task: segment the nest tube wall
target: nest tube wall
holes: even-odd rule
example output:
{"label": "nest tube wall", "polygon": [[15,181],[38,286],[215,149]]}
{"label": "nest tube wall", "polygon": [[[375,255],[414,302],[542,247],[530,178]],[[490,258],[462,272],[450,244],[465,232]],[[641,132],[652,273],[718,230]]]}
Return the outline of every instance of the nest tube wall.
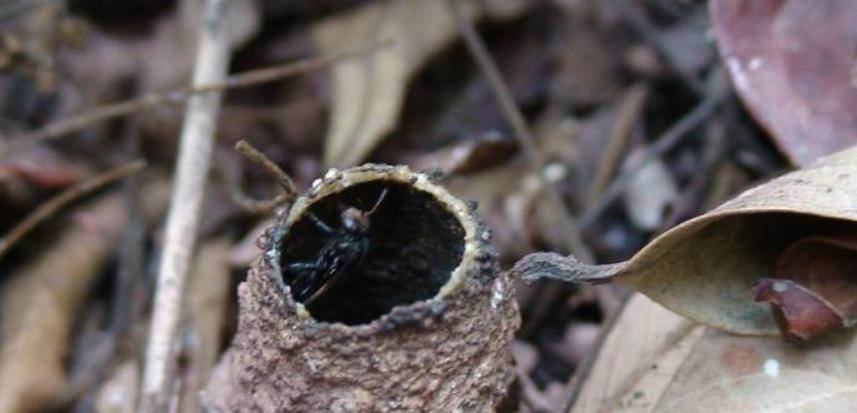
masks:
{"label": "nest tube wall", "polygon": [[[490,245],[490,233],[475,213],[475,208],[451,195],[427,174],[416,173],[403,166],[366,165],[342,171],[331,170],[279,218],[260,243],[265,251],[249,271],[247,280],[239,286],[239,327],[232,344],[215,369],[203,399],[210,411],[235,412],[487,412],[496,410],[514,376],[509,346],[520,321],[509,276],[499,270],[494,249]],[[346,206],[368,211],[383,192],[387,193],[370,220],[366,258],[306,304],[293,299],[295,276],[288,270],[290,263],[314,261],[330,237],[310,220],[310,212],[333,228],[340,226],[338,215]]]}

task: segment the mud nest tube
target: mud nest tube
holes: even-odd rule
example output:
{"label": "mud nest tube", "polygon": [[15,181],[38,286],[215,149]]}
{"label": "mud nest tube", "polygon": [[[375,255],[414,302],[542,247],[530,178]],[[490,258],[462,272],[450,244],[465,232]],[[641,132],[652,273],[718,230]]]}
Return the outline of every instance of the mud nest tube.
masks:
{"label": "mud nest tube", "polygon": [[[357,184],[314,201],[307,210],[335,230],[341,230],[340,214],[345,208],[353,207],[367,212],[381,198],[380,204],[370,217],[368,235],[368,251],[362,261],[349,267],[305,307],[310,315],[318,321],[343,323],[349,325],[366,324],[389,312],[396,306],[409,304],[434,297],[449,280],[453,271],[460,264],[464,250],[464,229],[455,216],[445,208],[432,194],[417,189],[405,183],[388,180],[377,180]],[[325,233],[304,211],[286,234],[278,247],[282,250],[280,266],[284,283],[293,291],[296,275],[287,270],[290,264],[316,262],[323,247],[338,235]],[[379,198],[386,188],[386,196]]]}
{"label": "mud nest tube", "polygon": [[[412,172],[408,167],[369,164],[341,171],[331,170],[281,214],[259,242],[265,252],[249,270],[247,280],[238,287],[239,308],[238,327],[234,341],[213,372],[202,399],[212,412],[377,412],[381,413],[434,411],[495,412],[514,377],[510,346],[520,319],[509,274],[499,271],[496,252],[490,245],[490,232],[471,205],[457,198],[426,174]],[[362,263],[335,274],[337,281],[315,291],[303,287],[320,284],[297,282],[291,271],[310,270],[315,275],[317,268],[294,266],[298,263],[317,263],[320,256],[330,258],[330,239],[348,239],[344,234],[330,235],[343,227],[339,215],[348,208],[370,211],[385,189],[388,193],[370,218]],[[304,303],[294,301],[291,290],[300,283],[299,297],[312,297]],[[324,231],[311,217],[317,217],[334,231]]]}

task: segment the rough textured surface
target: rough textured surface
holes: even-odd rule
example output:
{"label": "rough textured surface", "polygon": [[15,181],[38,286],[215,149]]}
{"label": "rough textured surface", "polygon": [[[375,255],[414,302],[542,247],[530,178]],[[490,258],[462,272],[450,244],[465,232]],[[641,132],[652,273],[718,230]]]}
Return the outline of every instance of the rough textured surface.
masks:
{"label": "rough textured surface", "polygon": [[[424,175],[411,173],[407,168],[370,165],[341,172],[331,172],[293,207],[288,216],[282,216],[268,237],[265,256],[257,261],[239,290],[239,329],[232,346],[220,362],[203,397],[211,410],[235,412],[492,412],[505,394],[513,374],[508,346],[519,323],[519,316],[508,277],[498,271],[495,253],[488,243],[489,233],[463,202],[454,198]],[[291,299],[287,283],[281,282],[279,244],[284,239],[290,239],[289,230],[293,224],[300,231],[303,212],[317,202],[355,185],[380,179],[407,184],[432,196],[427,200],[450,210],[464,229],[461,263],[433,297],[393,308],[390,312],[367,323],[351,325],[315,321],[304,307]]]}

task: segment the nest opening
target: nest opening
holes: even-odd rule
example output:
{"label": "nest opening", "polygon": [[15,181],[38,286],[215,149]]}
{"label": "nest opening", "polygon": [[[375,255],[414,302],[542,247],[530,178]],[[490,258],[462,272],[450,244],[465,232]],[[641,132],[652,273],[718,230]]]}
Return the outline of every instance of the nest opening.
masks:
{"label": "nest opening", "polygon": [[290,287],[294,298],[298,278],[308,276],[289,267],[296,263],[314,263],[324,271],[331,269],[333,260],[321,259],[323,249],[332,242],[344,242],[341,214],[345,208],[353,207],[369,212],[386,188],[386,195],[370,218],[366,235],[368,247],[361,261],[347,266],[321,288],[311,301],[303,298],[307,310],[314,319],[327,322],[339,322],[348,325],[366,324],[386,314],[396,306],[409,304],[435,297],[463,259],[465,230],[456,216],[432,194],[418,189],[407,183],[387,180],[376,180],[353,185],[315,201],[307,209],[333,230],[333,234],[324,233],[305,210],[284,236],[281,246],[281,265],[284,282]]}

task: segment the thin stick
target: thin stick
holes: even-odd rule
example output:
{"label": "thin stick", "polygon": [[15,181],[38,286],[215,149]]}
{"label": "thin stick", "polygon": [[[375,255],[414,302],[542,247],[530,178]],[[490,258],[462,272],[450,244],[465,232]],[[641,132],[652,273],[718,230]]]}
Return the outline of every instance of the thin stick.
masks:
{"label": "thin stick", "polygon": [[20,135],[6,148],[0,147],[0,157],[4,157],[29,145],[73,132],[94,123],[133,113],[162,104],[173,103],[180,103],[194,96],[210,92],[253,86],[278,80],[325,67],[340,61],[360,56],[392,45],[392,41],[388,40],[372,42],[358,48],[329,55],[250,71],[227,77],[221,81],[211,82],[198,86],[165,92],[151,92],[134,99],[101,106],[84,113],[55,121],[37,130]]}
{"label": "thin stick", "polygon": [[[476,31],[471,20],[466,17],[458,0],[445,0],[449,12],[455,20],[458,30],[463,37],[467,46],[477,63],[481,72],[485,76],[505,118],[513,128],[515,136],[532,168],[539,172],[544,170],[546,163],[544,158],[535,146],[535,141],[523,115],[517,106],[494,61],[488,52],[482,40]],[[550,202],[554,203],[558,211],[563,211],[560,215],[561,223],[567,230],[563,232],[565,239],[566,246],[570,252],[586,262],[591,262],[593,258],[592,254],[582,241],[578,227],[572,215],[562,200],[562,197],[554,185],[539,173],[540,177],[548,188],[548,198]]]}
{"label": "thin stick", "polygon": [[10,248],[37,226],[55,214],[70,203],[107,185],[118,180],[141,171],[145,165],[145,161],[136,161],[113,169],[88,179],[69,188],[42,204],[8,232],[4,237],[0,238],[0,259],[8,252]]}
{"label": "thin stick", "polygon": [[265,155],[244,140],[241,140],[235,144],[235,149],[250,161],[260,167],[271,175],[277,182],[283,191],[274,198],[267,200],[257,200],[246,194],[241,189],[239,183],[235,182],[229,183],[228,194],[233,201],[246,211],[253,213],[269,213],[276,208],[281,206],[294,200],[297,195],[297,189],[291,178],[278,166]]}
{"label": "thin stick", "polygon": [[[639,162],[632,168],[615,179],[600,198],[583,214],[579,222],[582,228],[586,228],[593,224],[598,217],[617,199],[624,193],[633,178],[647,163],[671,149],[677,144],[692,130],[713,114],[726,99],[729,94],[724,82],[718,82],[720,86],[688,113],[659,137],[648,148]],[[713,76],[721,76],[720,70]]]}
{"label": "thin stick", "polygon": [[294,197],[297,193],[297,189],[291,178],[278,166],[266,156],[244,140],[241,140],[234,145],[236,150],[249,160],[260,166],[275,178],[280,186],[288,195]]}
{"label": "thin stick", "polygon": [[588,207],[597,200],[609,183],[617,168],[634,126],[641,115],[647,92],[646,86],[638,84],[631,87],[623,96],[618,104],[613,125],[610,130],[605,148],[598,162],[584,205]]}
{"label": "thin stick", "polygon": [[[196,243],[203,197],[215,142],[214,130],[222,99],[221,91],[212,91],[206,94],[195,95],[188,101],[180,141],[175,181],[166,224],[164,250],[161,258],[142,383],[139,412],[150,413],[167,411],[173,383],[170,379],[175,367],[175,343],[178,333],[182,309],[182,298],[191,257]],[[230,54],[228,22],[225,16],[225,10],[231,3],[226,0],[207,0],[205,14],[200,25],[200,42],[195,65],[192,85],[198,88],[207,85],[220,84],[226,79]]]}

